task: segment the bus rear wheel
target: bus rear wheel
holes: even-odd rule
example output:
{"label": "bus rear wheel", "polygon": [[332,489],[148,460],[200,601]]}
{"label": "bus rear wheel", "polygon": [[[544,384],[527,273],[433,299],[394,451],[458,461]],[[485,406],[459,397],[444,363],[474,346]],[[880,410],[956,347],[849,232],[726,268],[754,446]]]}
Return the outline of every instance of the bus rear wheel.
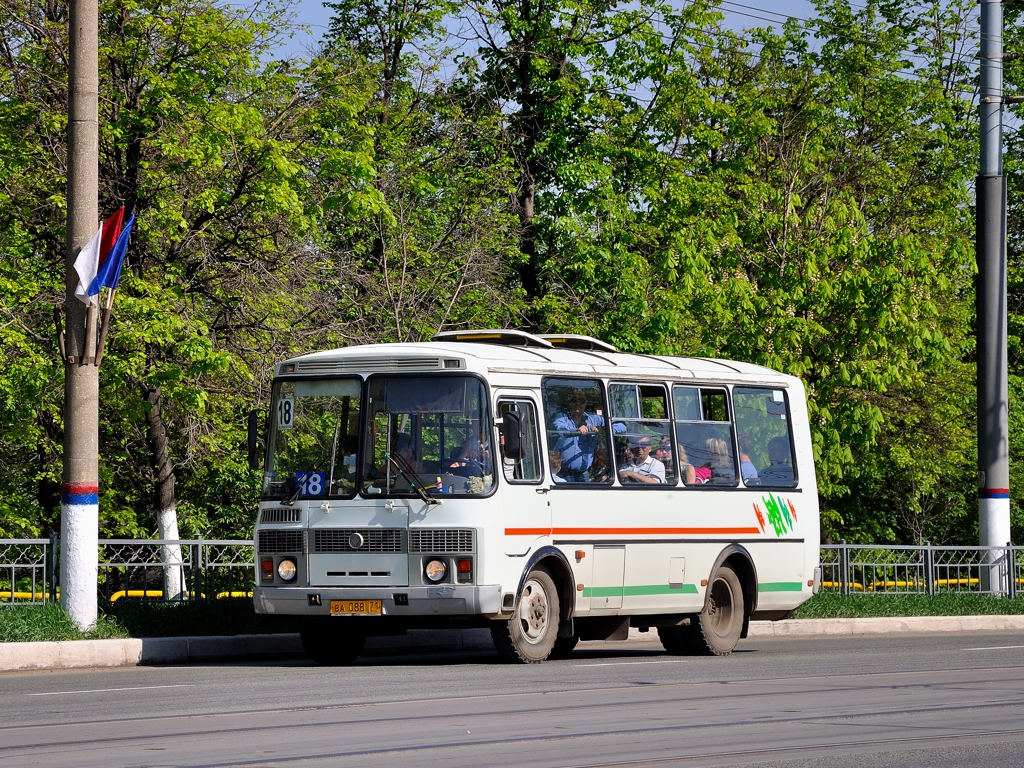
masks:
{"label": "bus rear wheel", "polygon": [[359,655],[365,644],[366,637],[365,632],[341,620],[317,620],[304,623],[300,629],[300,637],[305,654],[320,665],[329,666],[341,666],[351,664]]}
{"label": "bus rear wheel", "polygon": [[529,572],[517,601],[514,615],[508,620],[493,624],[491,628],[492,639],[499,654],[508,660],[524,663],[537,663],[546,660],[553,652],[557,638],[560,616],[559,596],[554,581],[545,569],[536,569]]}
{"label": "bus rear wheel", "polygon": [[708,655],[723,656],[731,653],[739,641],[744,621],[744,598],[740,580],[731,567],[723,565],[715,571],[707,590],[705,603],[701,613],[691,618],[689,625],[674,627],[662,627],[658,629],[659,638],[668,653],[676,655]]}

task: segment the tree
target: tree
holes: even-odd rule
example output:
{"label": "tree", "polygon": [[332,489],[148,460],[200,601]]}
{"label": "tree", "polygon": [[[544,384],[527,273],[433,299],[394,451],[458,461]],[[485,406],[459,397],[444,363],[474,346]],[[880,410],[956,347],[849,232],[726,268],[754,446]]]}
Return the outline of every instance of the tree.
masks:
{"label": "tree", "polygon": [[[423,339],[445,326],[514,324],[520,299],[506,275],[515,224],[508,210],[510,168],[503,150],[501,118],[469,87],[446,79],[431,61],[431,51],[444,49],[440,11],[451,9],[445,4],[338,3],[329,4],[336,11],[322,57],[333,65],[363,72],[374,94],[360,121],[372,145],[372,175],[360,180],[373,203],[356,210],[338,208],[323,219],[323,258],[333,271],[324,282],[321,326],[338,330],[333,340],[347,343]],[[316,179],[328,195],[352,183],[344,168],[322,167]],[[404,53],[415,41],[419,56]]]}
{"label": "tree", "polygon": [[[317,280],[315,251],[308,243],[320,210],[310,193],[309,158],[360,166],[359,133],[353,121],[337,120],[327,149],[318,116],[323,108],[354,115],[364,93],[340,85],[347,73],[339,73],[328,104],[308,83],[327,76],[284,61],[261,64],[276,16],[257,23],[237,11],[208,2],[142,1],[101,7],[101,210],[123,201],[137,213],[137,225],[118,299],[102,375],[101,443],[110,459],[100,465],[105,526],[124,535],[155,527],[163,538],[178,538],[178,480],[191,490],[186,530],[205,533],[219,518],[218,508],[245,505],[251,518],[255,477],[243,465],[245,413],[264,395],[272,361],[301,341],[277,334],[278,328],[298,325]],[[59,251],[63,198],[60,169],[49,173],[35,157],[62,157],[64,95],[60,89],[66,13],[58,2],[41,9],[25,2],[5,29],[9,73],[0,144],[5,169],[23,163],[28,172],[13,178],[14,215],[5,221],[4,236],[29,258],[46,262],[46,282],[29,295],[40,309],[31,313],[35,347],[42,347],[50,309],[63,293],[63,258]],[[52,382],[55,358],[36,351],[32,376]],[[18,431],[43,442],[40,451],[55,455],[60,431],[40,437],[40,427]],[[4,377],[5,387],[31,397],[31,376]],[[35,409],[43,421],[55,405]],[[230,520],[235,533],[247,519]]]}

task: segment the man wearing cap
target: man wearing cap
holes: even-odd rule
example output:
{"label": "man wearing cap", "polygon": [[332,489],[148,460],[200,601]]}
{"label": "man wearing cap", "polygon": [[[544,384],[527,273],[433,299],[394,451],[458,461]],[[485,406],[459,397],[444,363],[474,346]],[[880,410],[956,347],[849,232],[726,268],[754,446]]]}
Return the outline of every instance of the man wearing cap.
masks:
{"label": "man wearing cap", "polygon": [[651,455],[652,445],[650,437],[642,436],[629,438],[629,462],[619,469],[618,475],[621,482],[636,482],[648,484],[664,484],[666,480],[665,465]]}

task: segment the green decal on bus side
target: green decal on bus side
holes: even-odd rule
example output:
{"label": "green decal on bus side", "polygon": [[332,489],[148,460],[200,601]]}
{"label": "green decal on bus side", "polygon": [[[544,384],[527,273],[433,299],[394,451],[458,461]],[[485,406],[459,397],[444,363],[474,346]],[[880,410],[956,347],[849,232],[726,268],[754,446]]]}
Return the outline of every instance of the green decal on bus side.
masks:
{"label": "green decal on bus side", "polygon": [[670,594],[694,594],[698,592],[696,585],[692,584],[671,585],[661,584],[659,585],[641,585],[618,587],[585,587],[583,591],[583,597],[594,598],[618,596],[640,596]]}
{"label": "green decal on bus side", "polygon": [[766,583],[759,583],[758,588],[758,592],[800,592],[803,588],[801,582],[768,582]]}
{"label": "green decal on bus side", "polygon": [[769,494],[762,497],[763,509],[757,502],[753,505],[755,517],[762,532],[766,532],[769,525],[777,537],[793,531],[797,516],[795,507],[791,501],[778,495]]}

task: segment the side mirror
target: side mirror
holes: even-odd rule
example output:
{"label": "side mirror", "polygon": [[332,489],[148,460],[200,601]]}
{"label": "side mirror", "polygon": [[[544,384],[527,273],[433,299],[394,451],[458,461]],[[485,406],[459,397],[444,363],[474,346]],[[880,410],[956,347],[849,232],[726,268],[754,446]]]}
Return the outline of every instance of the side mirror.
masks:
{"label": "side mirror", "polygon": [[254,471],[261,469],[261,460],[259,452],[259,434],[258,413],[255,409],[249,412],[247,419],[247,440],[248,462],[249,468]]}
{"label": "side mirror", "polygon": [[503,415],[500,431],[503,441],[503,457],[517,461],[523,458],[522,424],[520,414],[515,411],[509,411]]}

